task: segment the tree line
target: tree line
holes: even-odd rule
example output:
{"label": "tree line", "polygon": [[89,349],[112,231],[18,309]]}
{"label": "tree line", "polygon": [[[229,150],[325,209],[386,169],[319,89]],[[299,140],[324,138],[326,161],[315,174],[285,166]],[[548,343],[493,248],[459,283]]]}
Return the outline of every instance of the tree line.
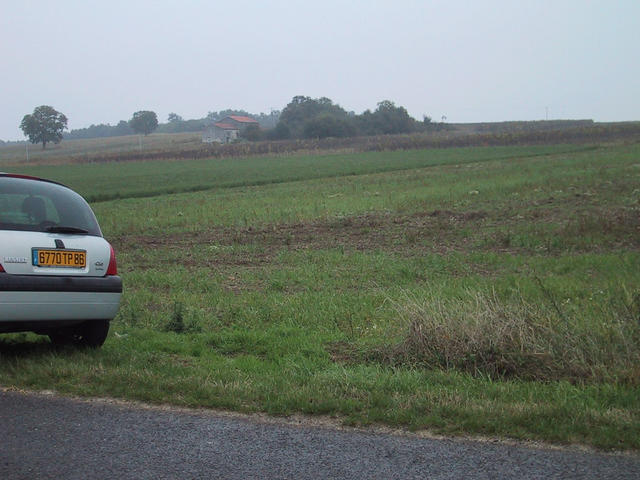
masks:
{"label": "tree line", "polygon": [[[180,115],[174,112],[169,113],[167,119],[166,123],[158,123],[157,127],[154,131],[158,133],[177,133],[198,132],[203,130],[206,126],[219,120],[227,116],[236,115],[248,116],[256,119],[259,123],[262,129],[269,129],[274,127],[277,123],[281,111],[275,110],[268,114],[262,113],[255,115],[243,110],[227,109],[220,111],[209,111],[206,117],[195,119],[185,119]],[[92,125],[79,129],[74,129],[64,134],[64,139],[82,139],[131,135],[137,133],[131,128],[130,121],[121,120],[117,125],[104,124]]]}
{"label": "tree line", "polygon": [[[295,96],[292,100],[283,110],[275,128],[262,132],[265,139],[286,139],[337,138],[406,133],[441,128],[438,124],[431,124],[431,119],[425,116],[422,122],[417,121],[411,117],[403,106],[397,106],[393,101],[385,100],[378,103],[375,111],[367,110],[359,115],[346,110],[325,96],[317,99],[305,96]],[[256,132],[246,131],[245,135],[255,136]]]}
{"label": "tree line", "polygon": [[35,108],[33,113],[24,116],[20,127],[32,143],[41,143],[44,149],[47,143],[58,143],[63,139],[81,139],[139,134],[147,135],[153,132],[166,133],[197,132],[227,116],[240,115],[255,118],[259,125],[253,125],[242,132],[242,138],[250,141],[265,140],[341,138],[350,137],[405,133],[446,128],[444,123],[432,123],[430,118],[426,116],[420,122],[411,117],[405,108],[387,100],[379,102],[375,111],[367,110],[359,115],[346,110],[325,96],[317,99],[305,96],[295,96],[282,111],[274,110],[268,114],[262,113],[255,115],[243,110],[234,110],[210,111],[205,118],[186,120],[173,111],[168,115],[166,123],[159,124],[155,111],[136,111],[129,121],[121,120],[116,125],[100,124],[64,132],[67,128],[67,117],[50,106],[44,105]]}
{"label": "tree line", "polygon": [[[67,124],[68,120],[66,116],[51,106],[43,105],[35,108],[32,114],[25,115],[20,123],[20,127],[25,135],[31,143],[41,143],[44,150],[47,143],[52,143],[57,144],[61,142],[64,136],[64,132],[67,128]],[[157,128],[158,124],[156,113],[152,111],[139,111],[134,113],[131,119],[127,122],[121,121],[116,127],[120,135],[124,134],[135,133],[147,135],[152,132]],[[96,126],[92,125],[90,130],[103,132],[103,136],[113,136],[104,133],[108,133],[112,130],[107,126]]]}

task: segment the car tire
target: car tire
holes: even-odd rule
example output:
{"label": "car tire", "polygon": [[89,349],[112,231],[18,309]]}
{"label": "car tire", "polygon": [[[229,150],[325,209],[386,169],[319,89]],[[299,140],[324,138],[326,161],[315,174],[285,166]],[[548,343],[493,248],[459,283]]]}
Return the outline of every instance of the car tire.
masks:
{"label": "car tire", "polygon": [[110,324],[109,320],[91,320],[70,327],[66,327],[50,332],[48,335],[51,341],[55,345],[70,345],[94,348],[98,348],[102,346],[107,337]]}

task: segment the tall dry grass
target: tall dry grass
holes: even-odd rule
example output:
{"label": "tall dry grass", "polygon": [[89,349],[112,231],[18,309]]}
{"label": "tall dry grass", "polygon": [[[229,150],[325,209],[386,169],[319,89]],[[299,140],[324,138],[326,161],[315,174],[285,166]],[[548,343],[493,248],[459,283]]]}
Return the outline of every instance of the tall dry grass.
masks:
{"label": "tall dry grass", "polygon": [[591,308],[588,316],[584,316],[585,309],[562,307],[544,291],[544,301],[528,301],[520,295],[507,299],[501,299],[493,292],[466,292],[462,298],[444,298],[434,293],[421,297],[409,294],[394,303],[395,309],[407,327],[404,340],[382,353],[386,360],[395,363],[416,364],[447,369],[456,369],[477,374],[538,380],[609,381],[640,384],[640,294],[621,288],[619,295]]}

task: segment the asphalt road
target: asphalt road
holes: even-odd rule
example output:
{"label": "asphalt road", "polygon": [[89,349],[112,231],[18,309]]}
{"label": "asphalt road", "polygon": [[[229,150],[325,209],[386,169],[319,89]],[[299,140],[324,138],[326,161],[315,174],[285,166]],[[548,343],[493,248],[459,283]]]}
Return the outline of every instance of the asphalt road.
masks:
{"label": "asphalt road", "polygon": [[54,396],[0,391],[0,480],[23,479],[287,479],[547,479],[551,478],[640,479],[640,456],[599,454],[573,450],[541,449],[487,442],[427,439],[415,436],[372,433],[310,426],[283,424],[196,411],[176,411],[97,401],[82,401]]}

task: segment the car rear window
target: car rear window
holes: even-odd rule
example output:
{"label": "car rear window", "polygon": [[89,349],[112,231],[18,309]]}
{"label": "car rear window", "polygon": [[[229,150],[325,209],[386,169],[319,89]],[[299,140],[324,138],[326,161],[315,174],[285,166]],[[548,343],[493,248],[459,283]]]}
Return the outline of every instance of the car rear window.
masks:
{"label": "car rear window", "polygon": [[90,207],[82,197],[68,188],[58,184],[42,181],[4,176],[0,176],[0,230],[39,231],[45,232],[50,227],[64,227],[85,230],[91,235],[102,236],[98,223]]}

